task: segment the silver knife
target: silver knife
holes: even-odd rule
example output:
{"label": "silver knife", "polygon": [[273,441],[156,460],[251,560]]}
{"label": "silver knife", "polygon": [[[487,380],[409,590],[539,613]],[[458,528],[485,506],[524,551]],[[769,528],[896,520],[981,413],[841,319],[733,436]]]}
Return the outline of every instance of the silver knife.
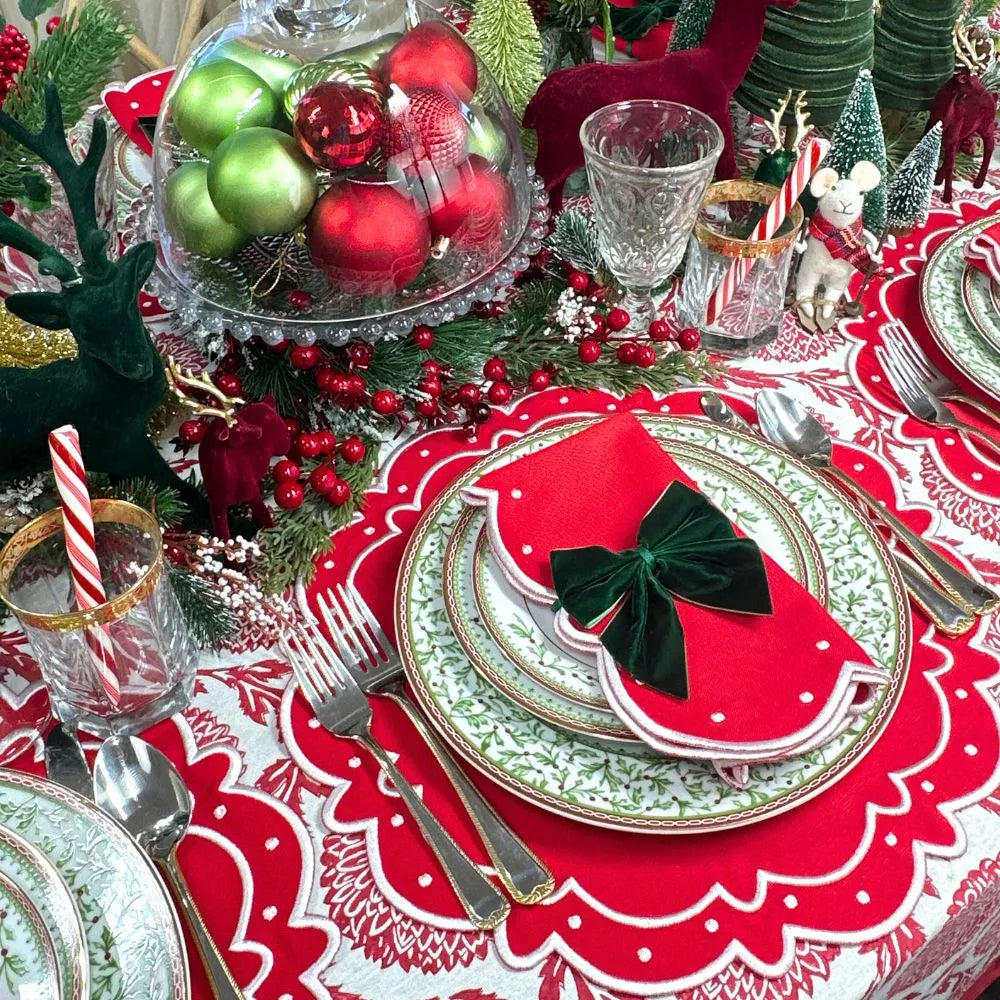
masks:
{"label": "silver knife", "polygon": [[47,775],[53,781],[91,800],[94,799],[93,779],[80,743],[74,734],[65,728],[61,723],[57,723],[45,739],[44,756]]}

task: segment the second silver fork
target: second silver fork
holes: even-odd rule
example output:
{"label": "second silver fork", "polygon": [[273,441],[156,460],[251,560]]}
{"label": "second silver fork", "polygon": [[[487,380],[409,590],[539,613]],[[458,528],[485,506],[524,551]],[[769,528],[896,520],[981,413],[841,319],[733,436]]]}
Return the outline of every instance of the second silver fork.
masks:
{"label": "second silver fork", "polygon": [[490,857],[499,878],[515,900],[524,904],[538,903],[554,890],[554,876],[506,824],[467,777],[428,725],[406,691],[402,660],[358,590],[338,585],[336,595],[331,591],[316,596],[317,607],[340,657],[364,692],[390,698],[403,709],[445,772],[470,816]]}

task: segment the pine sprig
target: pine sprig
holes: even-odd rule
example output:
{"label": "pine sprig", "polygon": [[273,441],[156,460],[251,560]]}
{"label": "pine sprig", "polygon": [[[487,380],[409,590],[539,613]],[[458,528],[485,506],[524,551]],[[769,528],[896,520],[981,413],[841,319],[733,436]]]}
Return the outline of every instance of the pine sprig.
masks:
{"label": "pine sprig", "polygon": [[177,490],[171,487],[161,487],[149,480],[130,478],[107,487],[106,496],[130,502],[146,510],[154,512],[162,528],[178,526],[188,514],[188,505],[181,499]]}
{"label": "pine sprig", "polygon": [[421,372],[421,357],[407,337],[393,341],[385,341],[379,344],[371,364],[365,373],[366,381],[372,388],[385,386],[408,391],[414,388],[419,380]]}
{"label": "pine sprig", "polygon": [[255,400],[272,395],[279,411],[283,414],[303,417],[308,414],[312,401],[319,395],[315,380],[308,374],[293,367],[284,355],[271,352],[256,352],[251,356],[248,348],[244,345],[241,353],[237,356],[241,362],[236,373],[240,379],[247,398]]}
{"label": "pine sprig", "polygon": [[235,635],[237,631],[237,622],[231,610],[208,583],[193,573],[167,563],[167,574],[187,626],[200,646],[218,647]]}
{"label": "pine sprig", "polygon": [[597,274],[604,265],[598,242],[597,232],[593,222],[587,215],[577,209],[565,209],[557,216],[553,230],[546,241],[547,245],[559,259],[588,274]]}
{"label": "pine sprig", "polygon": [[[30,54],[24,71],[19,75],[4,104],[4,111],[34,132],[44,124],[44,87],[51,81],[58,88],[65,122],[68,126],[79,120],[89,104],[109,78],[112,67],[128,45],[133,29],[123,24],[119,12],[109,0],[88,0],[77,11],[64,18],[48,37],[38,43]],[[0,134],[0,200],[17,199],[25,194],[25,172],[33,176],[37,183],[45,183],[34,168],[39,160],[5,134]]]}

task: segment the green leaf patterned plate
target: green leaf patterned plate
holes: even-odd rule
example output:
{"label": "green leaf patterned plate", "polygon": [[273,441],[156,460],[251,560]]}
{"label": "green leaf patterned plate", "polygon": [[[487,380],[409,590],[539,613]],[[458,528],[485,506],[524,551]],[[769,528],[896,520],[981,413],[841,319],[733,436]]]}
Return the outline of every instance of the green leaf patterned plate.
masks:
{"label": "green leaf patterned plate", "polygon": [[190,1000],[188,965],[176,913],[166,890],[151,862],[120,825],[87,800],[47,780],[11,771],[0,771],[0,823],[30,844],[52,864],[68,888],[82,920],[90,963],[90,1000]]}
{"label": "green leaf patterned plate", "polygon": [[[591,737],[635,740],[634,735],[612,711],[601,690],[596,662],[585,653],[570,650],[557,639],[552,609],[523,598],[508,582],[489,547],[483,510],[473,507],[463,515],[447,547],[444,578],[445,600],[452,628],[474,666],[504,694],[542,719]],[[663,442],[674,458],[720,508],[822,602],[826,599],[826,580],[817,549],[803,521],[789,504],[755,473],[709,450],[679,441]]]}
{"label": "green leaf patterned plate", "polygon": [[0,1000],[62,1000],[59,965],[52,939],[46,929],[44,920],[29,897],[7,876],[0,874]]}
{"label": "green leaf patterned plate", "polygon": [[757,437],[689,418],[642,414],[642,423],[660,441],[682,440],[718,453],[758,475],[796,509],[816,543],[829,585],[829,611],[890,677],[871,709],[829,744],[799,758],[753,767],[745,789],[725,787],[708,763],[667,758],[644,746],[596,741],[543,721],[506,697],[476,671],[448,624],[442,582],[446,548],[466,508],[460,491],[492,468],[556,442],[594,422],[585,418],[541,430],[487,456],[447,487],[421,519],[408,544],[397,581],[396,608],[399,647],[411,686],[425,713],[450,744],[474,766],[516,794],[556,813],[596,825],[654,833],[683,833],[723,829],[753,823],[801,804],[829,787],[863,757],[884,730],[902,692],[910,657],[910,619],[903,586],[883,540],[851,503],[806,466]]}
{"label": "green leaf patterned plate", "polygon": [[962,289],[963,303],[966,313],[976,330],[986,343],[996,350],[1000,352],[1000,315],[997,310],[995,284],[988,276],[974,267],[967,264],[962,279]]}
{"label": "green leaf patterned plate", "polygon": [[89,997],[90,965],[84,940],[84,930],[70,891],[56,869],[35,847],[9,829],[0,826],[0,875],[14,883],[31,902],[40,915],[56,955],[63,1000],[85,1000]]}
{"label": "green leaf patterned plate", "polygon": [[965,376],[995,399],[1000,400],[1000,351],[981,334],[966,311],[963,290],[963,276],[966,265],[964,250],[966,244],[984,229],[997,222],[997,216],[990,216],[962,228],[950,235],[934,252],[923,269],[920,284],[921,307],[934,340],[948,358]]}

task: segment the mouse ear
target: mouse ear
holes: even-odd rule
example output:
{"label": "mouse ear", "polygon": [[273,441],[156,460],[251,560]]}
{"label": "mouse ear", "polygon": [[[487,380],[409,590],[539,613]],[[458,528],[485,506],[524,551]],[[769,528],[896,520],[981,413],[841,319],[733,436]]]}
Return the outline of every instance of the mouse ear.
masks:
{"label": "mouse ear", "polygon": [[820,198],[832,189],[839,179],[837,171],[829,167],[825,167],[818,170],[813,176],[810,185],[810,193],[816,198]]}
{"label": "mouse ear", "polygon": [[856,184],[860,191],[865,192],[872,191],[879,185],[881,178],[881,172],[875,164],[866,160],[861,160],[852,168],[849,179]]}

